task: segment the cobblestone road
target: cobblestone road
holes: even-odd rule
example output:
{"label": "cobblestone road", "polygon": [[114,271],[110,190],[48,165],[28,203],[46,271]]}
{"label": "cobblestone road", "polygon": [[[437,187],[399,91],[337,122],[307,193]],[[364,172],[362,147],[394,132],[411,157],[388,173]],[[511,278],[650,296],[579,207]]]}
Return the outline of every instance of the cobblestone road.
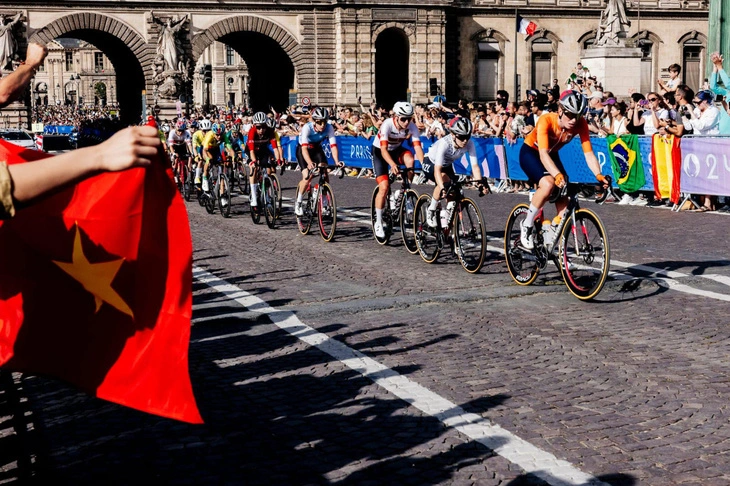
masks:
{"label": "cobblestone road", "polygon": [[[194,243],[194,265],[204,274],[220,278],[273,308],[273,313],[242,305],[201,281],[194,282],[194,320],[190,357],[194,388],[206,425],[192,426],[159,419],[86,397],[52,380],[16,375],[13,384],[7,374],[0,400],[1,481],[36,479],[39,483],[120,484],[567,484],[545,472],[531,473],[489,448],[444,423],[444,417],[422,411],[326,353],[283,330],[277,313],[292,313],[303,324],[364,355],[471,414],[481,417],[602,482],[615,485],[730,484],[728,397],[730,393],[730,332],[726,326],[730,295],[730,265],[725,242],[730,220],[721,214],[678,214],[662,209],[608,205],[596,208],[609,230],[614,275],[596,301],[584,304],[571,296],[552,266],[530,288],[513,285],[500,252],[504,220],[512,207],[526,196],[501,194],[479,199],[493,248],[486,266],[478,275],[467,275],[453,257],[445,256],[432,266],[407,253],[399,243],[378,247],[366,222],[372,181],[347,178],[333,183],[341,213],[336,240],[326,245],[318,236],[297,233],[289,200],[278,229],[252,224],[244,198],[235,198],[232,219],[209,215],[195,203],[188,205]],[[293,198],[294,172],[284,175],[285,198]]]}

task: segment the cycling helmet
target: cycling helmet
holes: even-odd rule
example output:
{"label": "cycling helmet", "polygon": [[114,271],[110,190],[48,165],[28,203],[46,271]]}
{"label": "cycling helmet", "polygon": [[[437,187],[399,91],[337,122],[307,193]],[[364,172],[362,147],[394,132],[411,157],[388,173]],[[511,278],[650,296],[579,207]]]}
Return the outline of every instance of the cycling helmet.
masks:
{"label": "cycling helmet", "polygon": [[252,121],[254,125],[265,125],[267,120],[267,115],[263,112],[258,112],[254,114]]}
{"label": "cycling helmet", "polygon": [[198,129],[199,127],[198,122],[196,120],[192,120],[190,125],[192,129]]}
{"label": "cycling helmet", "polygon": [[212,129],[211,129],[214,133],[218,135],[222,133],[224,128],[223,125],[217,123],[212,125]]}
{"label": "cycling helmet", "polygon": [[161,128],[164,133],[169,133],[170,129],[170,126],[166,123],[162,125]]}
{"label": "cycling helmet", "polygon": [[318,107],[316,108],[315,108],[311,115],[311,118],[316,121],[323,120],[325,120],[329,118],[329,113],[327,109],[322,107]]}
{"label": "cycling helmet", "polygon": [[234,132],[240,132],[241,130],[241,125],[239,124],[233,124],[231,128],[231,131]]}
{"label": "cycling helmet", "polygon": [[187,124],[185,120],[183,119],[179,119],[176,123],[176,129],[180,131],[183,131],[187,129]]}
{"label": "cycling helmet", "polygon": [[473,124],[468,118],[460,117],[455,117],[449,124],[451,132],[455,135],[463,137],[467,136],[471,136],[473,128]]}
{"label": "cycling helmet", "polygon": [[414,109],[412,104],[407,102],[398,102],[394,104],[393,110],[395,115],[401,117],[412,117],[414,114]]}
{"label": "cycling helmet", "polygon": [[276,128],[276,120],[273,118],[269,118],[267,117],[266,123],[267,127],[271,128],[272,129]]}
{"label": "cycling helmet", "polygon": [[204,120],[201,120],[199,126],[201,130],[206,131],[210,130],[211,128],[211,124],[210,120],[206,119],[202,119]]}
{"label": "cycling helmet", "polygon": [[578,91],[572,90],[566,90],[561,93],[559,102],[563,109],[568,112],[578,116],[581,116],[585,114],[588,108],[588,103],[586,97]]}

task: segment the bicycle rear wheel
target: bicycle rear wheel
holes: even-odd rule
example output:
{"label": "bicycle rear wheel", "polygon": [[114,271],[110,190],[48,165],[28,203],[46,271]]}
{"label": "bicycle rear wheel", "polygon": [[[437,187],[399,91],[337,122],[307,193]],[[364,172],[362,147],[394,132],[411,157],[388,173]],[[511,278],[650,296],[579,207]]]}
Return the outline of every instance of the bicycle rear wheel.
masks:
{"label": "bicycle rear wheel", "polygon": [[276,198],[274,206],[275,208],[275,216],[277,220],[280,217],[282,208],[282,198],[281,187],[280,182],[276,174],[272,174],[270,177],[271,182],[275,191]]}
{"label": "bicycle rear wheel", "polygon": [[439,239],[438,234],[441,229],[429,227],[427,223],[427,211],[432,198],[429,194],[423,194],[418,198],[414,211],[414,232],[417,249],[424,261],[428,263],[432,263],[436,260],[440,253],[441,248],[439,244]]}
{"label": "bicycle rear wheel", "polygon": [[194,189],[192,176],[192,172],[185,166],[184,173],[185,175],[183,183],[183,196],[185,200],[189,202],[191,200],[191,196]]}
{"label": "bicycle rear wheel", "polygon": [[567,287],[574,296],[582,300],[589,300],[593,298],[602,290],[608,275],[610,267],[610,249],[605,228],[599,217],[589,209],[578,209],[566,223],[560,236],[559,258],[561,271]]}
{"label": "bicycle rear wheel", "polygon": [[529,285],[533,283],[537,277],[540,271],[540,267],[536,258],[532,252],[522,249],[520,241],[521,223],[525,220],[526,214],[530,207],[526,204],[518,204],[511,212],[506,224],[504,240],[505,257],[509,272],[514,281],[520,285]]}
{"label": "bicycle rear wheel", "polygon": [[317,204],[317,210],[319,217],[319,223],[321,235],[324,241],[328,242],[332,240],[334,236],[336,228],[336,204],[334,194],[329,184],[325,183],[320,186]]}
{"label": "bicycle rear wheel", "polygon": [[377,243],[381,245],[386,245],[389,241],[392,235],[393,225],[391,214],[391,212],[387,207],[389,203],[388,198],[386,198],[386,205],[383,209],[381,219],[384,232],[385,233],[383,238],[379,238],[375,233],[375,225],[377,221],[376,208],[376,199],[379,193],[379,186],[376,186],[373,191],[371,199],[371,227],[373,231],[373,235]]}
{"label": "bicycle rear wheel", "polygon": [[460,262],[465,270],[470,273],[475,273],[479,271],[483,265],[486,253],[486,246],[487,240],[483,217],[481,211],[474,201],[468,198],[461,200],[461,207],[459,212],[454,215],[454,235],[456,252]]}
{"label": "bicycle rear wheel", "polygon": [[[302,204],[303,216],[296,216],[297,226],[300,233],[304,235],[308,234],[310,230],[313,217],[313,205],[310,185],[308,186],[303,196]],[[299,194],[299,188],[297,188],[297,193],[295,199],[296,202]]]}
{"label": "bicycle rear wheel", "polygon": [[217,192],[216,193],[218,197],[218,204],[221,215],[225,218],[230,217],[231,207],[231,190],[230,183],[228,178],[225,174],[221,174],[219,181],[219,187],[216,188]]}
{"label": "bicycle rear wheel", "polygon": [[418,194],[414,190],[408,189],[405,193],[402,199],[401,206],[399,209],[400,215],[400,224],[402,239],[405,247],[409,253],[414,254],[418,253],[418,248],[416,242],[414,219],[415,214],[415,209],[418,199]]}
{"label": "bicycle rear wheel", "polygon": [[265,177],[262,181],[261,188],[262,193],[261,196],[263,208],[267,226],[271,229],[275,228],[276,218],[276,193],[273,180]]}
{"label": "bicycle rear wheel", "polygon": [[257,195],[257,205],[250,204],[250,210],[252,221],[256,224],[261,224],[261,210],[263,197],[262,196],[263,191],[263,187],[261,183],[259,183],[255,186],[258,188]]}

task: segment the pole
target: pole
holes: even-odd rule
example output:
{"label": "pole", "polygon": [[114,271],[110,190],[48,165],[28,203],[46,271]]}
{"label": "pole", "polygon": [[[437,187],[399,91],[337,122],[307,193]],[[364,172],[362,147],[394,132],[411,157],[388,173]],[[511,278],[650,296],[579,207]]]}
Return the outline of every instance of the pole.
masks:
{"label": "pole", "polygon": [[515,95],[514,100],[517,101],[519,100],[518,84],[517,69],[517,47],[518,31],[517,27],[518,27],[517,23],[518,19],[518,10],[519,9],[515,8],[515,17],[514,44],[513,48],[514,50],[514,62],[513,66],[514,74],[514,91]]}
{"label": "pole", "polygon": [[142,98],[142,120],[140,121],[145,121],[147,116],[146,111],[147,110],[146,103],[146,91],[147,90],[143,89],[141,94]]}

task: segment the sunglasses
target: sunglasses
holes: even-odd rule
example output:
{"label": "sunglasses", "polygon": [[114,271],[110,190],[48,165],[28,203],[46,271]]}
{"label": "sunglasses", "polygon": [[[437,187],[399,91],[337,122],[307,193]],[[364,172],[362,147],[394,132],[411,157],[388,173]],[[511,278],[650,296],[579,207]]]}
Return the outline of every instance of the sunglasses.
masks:
{"label": "sunglasses", "polygon": [[313,123],[315,123],[315,125],[322,126],[326,124],[325,120],[317,120]]}
{"label": "sunglasses", "polygon": [[461,141],[467,141],[472,137],[469,135],[455,135],[456,139],[457,139]]}
{"label": "sunglasses", "polygon": [[572,120],[579,118],[580,118],[581,115],[578,115],[565,111],[564,110],[563,114],[567,119]]}
{"label": "sunglasses", "polygon": [[654,102],[658,101],[658,98],[648,98],[649,101]]}
{"label": "sunglasses", "polygon": [[265,127],[265,125],[256,125],[256,129],[264,129]]}
{"label": "sunglasses", "polygon": [[399,117],[399,120],[402,122],[410,122],[412,119],[412,117]]}

